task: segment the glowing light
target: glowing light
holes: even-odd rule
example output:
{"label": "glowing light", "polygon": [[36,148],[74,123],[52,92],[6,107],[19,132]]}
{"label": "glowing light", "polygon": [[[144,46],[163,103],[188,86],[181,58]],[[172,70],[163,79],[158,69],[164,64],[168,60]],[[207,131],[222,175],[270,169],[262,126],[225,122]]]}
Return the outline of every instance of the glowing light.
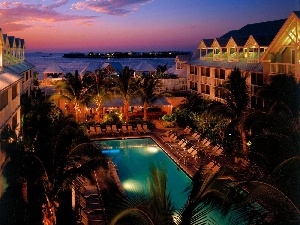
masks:
{"label": "glowing light", "polygon": [[129,180],[125,180],[122,184],[123,187],[125,191],[132,192],[140,192],[142,190],[143,186],[139,181],[131,179],[127,179]]}
{"label": "glowing light", "polygon": [[150,146],[146,148],[147,152],[149,153],[153,153],[153,154],[158,152],[159,151],[157,147],[154,147]]}

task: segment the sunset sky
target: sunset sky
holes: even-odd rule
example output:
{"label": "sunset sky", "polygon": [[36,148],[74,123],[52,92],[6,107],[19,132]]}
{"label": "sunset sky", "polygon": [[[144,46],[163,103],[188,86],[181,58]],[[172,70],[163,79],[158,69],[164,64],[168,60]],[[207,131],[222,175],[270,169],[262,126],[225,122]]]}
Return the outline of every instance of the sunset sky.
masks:
{"label": "sunset sky", "polygon": [[193,50],[197,48],[202,38],[217,38],[230,30],[239,29],[247,24],[287,18],[293,11],[300,10],[300,4],[298,0],[37,0],[12,1],[8,0],[0,3],[0,27],[5,34],[25,39],[26,52],[40,51],[45,52],[83,52],[130,51],[144,51]]}

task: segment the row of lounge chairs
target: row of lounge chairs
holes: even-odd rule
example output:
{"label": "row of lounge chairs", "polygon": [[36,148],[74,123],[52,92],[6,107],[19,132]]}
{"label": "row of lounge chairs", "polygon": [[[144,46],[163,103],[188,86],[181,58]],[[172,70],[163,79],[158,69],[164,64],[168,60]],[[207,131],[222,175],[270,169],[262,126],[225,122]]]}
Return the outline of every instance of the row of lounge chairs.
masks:
{"label": "row of lounge chairs", "polygon": [[[178,160],[183,160],[186,165],[189,160],[193,159],[196,163],[200,155],[206,155],[208,159],[214,158],[220,156],[224,154],[223,150],[220,146],[216,146],[212,145],[208,139],[201,139],[201,135],[195,131],[193,134],[191,128],[186,127],[183,132],[184,133],[178,132],[174,132],[170,130],[166,132],[162,135],[162,139],[172,148],[179,157]],[[208,173],[215,172],[220,169],[220,165],[215,163],[211,168],[212,164],[206,165],[202,172]]]}
{"label": "row of lounge chairs", "polygon": [[121,128],[117,128],[117,125],[113,124],[115,125],[107,125],[104,127],[102,127],[99,125],[90,126],[89,131],[89,135],[111,135],[122,134],[126,135],[131,134],[146,134],[151,132],[148,128],[147,124],[137,124],[137,127],[135,128],[130,124],[122,124]]}

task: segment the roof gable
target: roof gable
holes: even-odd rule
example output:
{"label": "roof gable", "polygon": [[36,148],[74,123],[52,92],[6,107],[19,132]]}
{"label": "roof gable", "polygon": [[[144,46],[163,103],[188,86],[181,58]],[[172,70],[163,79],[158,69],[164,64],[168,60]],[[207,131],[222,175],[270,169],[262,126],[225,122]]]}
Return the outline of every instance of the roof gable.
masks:
{"label": "roof gable", "polygon": [[271,43],[262,57],[262,60],[267,60],[268,55],[272,52],[272,53],[277,54],[277,53],[281,54],[289,45],[294,45],[292,46],[300,45],[300,12],[292,12],[280,29],[276,36],[273,39]]}
{"label": "roof gable", "polygon": [[203,39],[200,41],[199,48],[204,48],[211,47],[214,41],[214,39]]}

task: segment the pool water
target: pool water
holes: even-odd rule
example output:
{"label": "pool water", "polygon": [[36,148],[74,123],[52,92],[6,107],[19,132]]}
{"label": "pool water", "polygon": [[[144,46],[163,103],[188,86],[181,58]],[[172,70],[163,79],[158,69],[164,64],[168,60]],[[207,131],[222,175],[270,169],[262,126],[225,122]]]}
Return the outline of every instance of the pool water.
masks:
{"label": "pool water", "polygon": [[[103,153],[111,158],[115,165],[117,165],[119,178],[126,193],[143,193],[147,191],[148,185],[147,179],[150,174],[150,166],[160,163],[166,168],[167,175],[168,177],[167,186],[171,196],[175,209],[181,209],[188,199],[188,195],[185,190],[192,182],[191,180],[161,148],[150,138],[144,138],[142,139],[130,139],[114,140],[96,141],[95,144],[104,146]],[[229,221],[235,221],[235,215],[230,213],[223,217],[218,211],[213,210],[207,214],[200,215],[210,224],[219,224],[228,225],[233,223]],[[246,223],[240,222],[241,225],[245,225]]]}
{"label": "pool water", "polygon": [[173,161],[151,138],[144,138],[142,139],[133,139],[113,140],[97,141],[97,145],[99,143],[106,147],[102,151],[105,155],[109,156],[117,167],[120,180],[126,193],[142,193],[143,191],[147,191],[148,185],[147,179],[150,174],[150,167],[154,165],[162,164],[166,170],[168,178],[167,185],[168,190],[170,193],[175,209],[179,209],[183,207],[186,202],[188,197],[185,189],[191,184],[191,180]]}

